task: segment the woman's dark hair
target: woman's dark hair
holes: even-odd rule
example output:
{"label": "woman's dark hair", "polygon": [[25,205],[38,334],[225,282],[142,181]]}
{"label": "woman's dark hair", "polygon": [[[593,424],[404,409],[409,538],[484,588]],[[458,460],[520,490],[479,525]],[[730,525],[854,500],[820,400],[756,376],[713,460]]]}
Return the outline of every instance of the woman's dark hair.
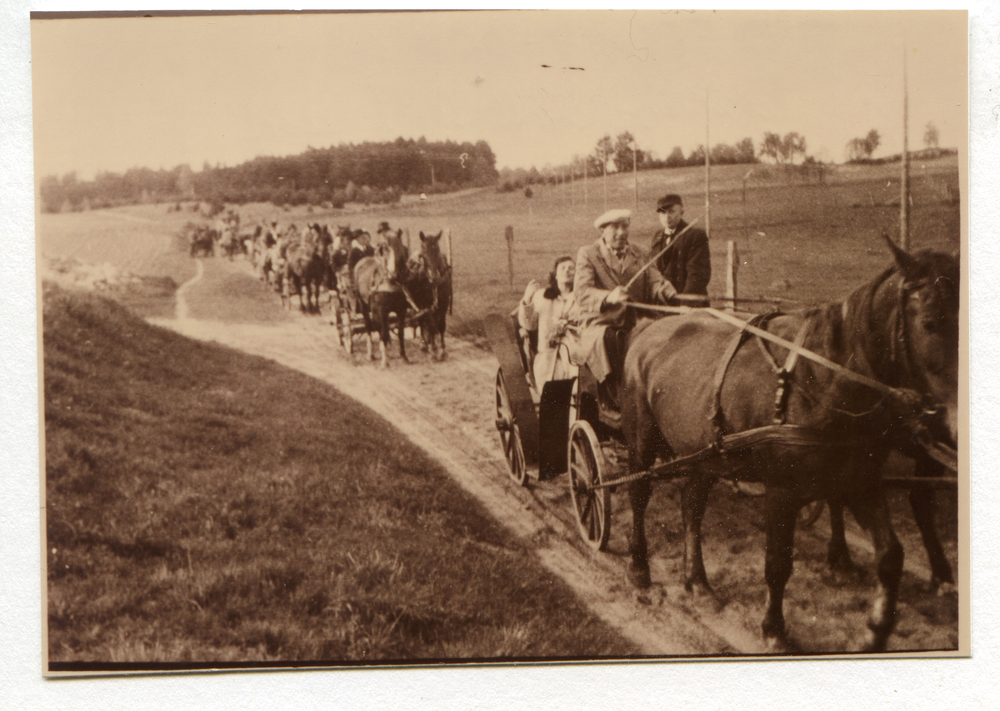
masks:
{"label": "woman's dark hair", "polygon": [[[545,299],[553,300],[559,296],[560,292],[556,278],[556,273],[560,264],[567,261],[574,261],[572,257],[568,256],[562,256],[557,258],[549,275],[549,284],[543,295]],[[570,284],[570,290],[572,291],[572,284]]]}

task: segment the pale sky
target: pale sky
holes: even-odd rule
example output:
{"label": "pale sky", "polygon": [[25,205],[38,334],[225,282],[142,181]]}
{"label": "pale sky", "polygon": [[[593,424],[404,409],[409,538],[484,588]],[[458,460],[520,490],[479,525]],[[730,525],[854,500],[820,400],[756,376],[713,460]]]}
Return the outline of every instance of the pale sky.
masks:
{"label": "pale sky", "polygon": [[260,155],[288,155],[341,143],[425,137],[429,140],[488,141],[501,168],[558,165],[591,151],[600,136],[630,130],[642,148],[664,157],[677,145],[687,154],[705,140],[707,94],[709,143],[734,143],[749,135],[758,149],[764,132],[798,132],[806,137],[808,152],[823,160],[843,161],[846,141],[877,128],[884,141],[876,155],[902,149],[903,37],[908,45],[910,147],[920,148],[926,123],[938,126],[942,146],[956,146],[967,129],[967,23],[965,12],[552,11],[401,13],[35,20],[31,23],[37,176],[76,170],[82,179],[101,169],[120,172],[130,167],[171,168],[184,162],[199,171],[205,161],[232,166]]}

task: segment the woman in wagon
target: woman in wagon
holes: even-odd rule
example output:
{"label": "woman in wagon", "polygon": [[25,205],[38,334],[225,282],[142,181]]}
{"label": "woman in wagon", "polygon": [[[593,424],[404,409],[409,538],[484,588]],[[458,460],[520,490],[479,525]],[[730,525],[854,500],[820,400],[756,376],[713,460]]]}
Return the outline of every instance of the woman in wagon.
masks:
{"label": "woman in wagon", "polygon": [[618,386],[621,375],[627,336],[635,322],[635,311],[625,307],[627,302],[667,304],[677,293],[675,287],[655,268],[649,268],[646,255],[629,245],[629,230],[631,211],[624,209],[608,210],[593,223],[602,235],[595,243],[580,248],[577,256],[574,289],[583,322],[580,346],[585,362],[599,383],[598,395],[616,411],[619,407]]}
{"label": "woman in wagon", "polygon": [[537,351],[532,367],[535,382],[539,393],[547,381],[572,378],[576,376],[576,367],[571,360],[576,358],[579,350],[575,325],[576,308],[573,290],[575,271],[574,259],[568,255],[557,259],[549,276],[548,286],[544,290],[537,280],[532,280],[527,286],[518,307],[518,320],[522,331],[522,337],[527,337],[527,332],[537,331],[538,340]]}

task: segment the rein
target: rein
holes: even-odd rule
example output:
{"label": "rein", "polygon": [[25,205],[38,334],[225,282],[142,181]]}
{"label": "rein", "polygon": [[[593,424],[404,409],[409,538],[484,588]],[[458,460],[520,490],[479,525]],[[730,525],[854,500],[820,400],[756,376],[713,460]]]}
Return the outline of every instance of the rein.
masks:
{"label": "rein", "polygon": [[[730,360],[748,333],[787,349],[789,353],[784,366],[779,368],[772,357],[772,363],[778,374],[778,388],[776,393],[773,425],[784,427],[784,410],[788,395],[792,371],[799,356],[808,359],[830,370],[835,374],[867,387],[904,404],[916,407],[921,405],[924,400],[920,394],[910,388],[896,388],[845,367],[802,346],[807,328],[805,323],[797,332],[795,342],[789,341],[761,328],[768,317],[757,317],[748,322],[730,314],[713,308],[695,308],[683,306],[659,306],[629,302],[627,306],[650,311],[672,314],[688,314],[694,312],[706,312],[716,318],[732,325],[740,330],[720,367],[721,374],[716,375],[717,390],[721,389],[721,380]],[[957,451],[931,438],[922,424],[915,431],[917,442],[931,458],[953,471],[957,471]],[[905,304],[910,292],[922,285],[901,283],[899,288],[900,303],[894,328],[895,337],[890,357],[893,363],[898,363],[898,349],[907,354],[905,335]],[[933,408],[921,407],[925,415],[933,415]],[[718,410],[712,419],[718,429]],[[717,429],[718,435],[717,440],[721,441],[721,430]]]}
{"label": "rein", "polygon": [[902,400],[912,400],[916,391],[895,388],[838,364],[810,350],[755,326],[737,317],[710,307],[701,308],[660,306],[628,302],[627,305],[635,308],[663,313],[678,314],[686,314],[696,312],[707,313],[740,329],[785,348],[797,355],[822,365],[836,374],[887,395],[898,397]]}

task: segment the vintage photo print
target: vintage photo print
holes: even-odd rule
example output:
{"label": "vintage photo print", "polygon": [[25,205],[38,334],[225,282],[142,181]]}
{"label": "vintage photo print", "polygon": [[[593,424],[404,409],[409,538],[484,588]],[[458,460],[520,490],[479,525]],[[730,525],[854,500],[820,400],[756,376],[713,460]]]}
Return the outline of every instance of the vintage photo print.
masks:
{"label": "vintage photo print", "polygon": [[44,675],[241,669],[848,657],[957,657],[971,654],[968,443],[969,15],[967,11],[557,11],[32,13],[30,21],[40,379]]}

